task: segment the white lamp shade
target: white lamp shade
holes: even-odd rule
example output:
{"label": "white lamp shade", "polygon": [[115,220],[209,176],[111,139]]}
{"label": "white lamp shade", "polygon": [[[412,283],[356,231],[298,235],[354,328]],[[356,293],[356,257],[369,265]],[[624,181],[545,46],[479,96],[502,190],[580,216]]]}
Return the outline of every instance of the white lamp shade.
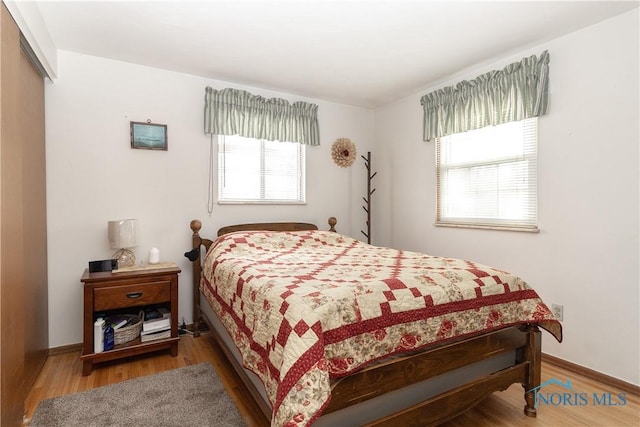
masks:
{"label": "white lamp shade", "polygon": [[115,249],[128,248],[137,246],[137,241],[138,227],[136,219],[126,219],[122,220],[108,221],[108,235],[111,248]]}

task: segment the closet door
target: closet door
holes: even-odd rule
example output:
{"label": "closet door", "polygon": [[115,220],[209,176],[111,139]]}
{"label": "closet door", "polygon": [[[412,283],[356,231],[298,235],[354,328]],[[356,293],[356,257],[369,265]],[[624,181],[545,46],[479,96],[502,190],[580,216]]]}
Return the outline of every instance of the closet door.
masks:
{"label": "closet door", "polygon": [[1,427],[17,425],[15,421],[21,421],[23,416],[26,384],[24,380],[24,334],[25,304],[23,296],[24,271],[23,256],[23,199],[22,176],[22,149],[20,143],[20,116],[18,107],[20,100],[20,33],[3,3],[0,19],[0,337]]}
{"label": "closet door", "polygon": [[46,236],[46,213],[44,151],[44,81],[33,68],[21,48],[20,31],[3,3],[0,8],[0,384],[0,423],[1,427],[22,425],[25,397],[45,359],[48,346]]}
{"label": "closet door", "polygon": [[23,215],[23,233],[24,303],[23,310],[29,314],[24,316],[24,335],[25,379],[28,391],[35,380],[45,361],[48,353],[48,304],[46,202],[46,178],[44,112],[44,79],[23,50],[21,50],[20,73],[21,86],[20,119],[22,157]]}

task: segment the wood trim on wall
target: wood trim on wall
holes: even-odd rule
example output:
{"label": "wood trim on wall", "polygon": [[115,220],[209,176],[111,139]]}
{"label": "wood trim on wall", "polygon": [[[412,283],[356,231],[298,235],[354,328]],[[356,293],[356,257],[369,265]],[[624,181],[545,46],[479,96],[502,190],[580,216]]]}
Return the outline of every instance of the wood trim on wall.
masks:
{"label": "wood trim on wall", "polygon": [[542,353],[542,361],[574,373],[578,374],[587,378],[601,383],[608,387],[617,388],[623,391],[636,396],[640,396],[640,386],[635,385],[619,379],[582,366],[548,354]]}
{"label": "wood trim on wall", "polygon": [[50,348],[48,351],[48,356],[51,356],[63,354],[74,352],[81,352],[83,347],[83,343],[75,343],[77,344],[72,344],[58,347]]}

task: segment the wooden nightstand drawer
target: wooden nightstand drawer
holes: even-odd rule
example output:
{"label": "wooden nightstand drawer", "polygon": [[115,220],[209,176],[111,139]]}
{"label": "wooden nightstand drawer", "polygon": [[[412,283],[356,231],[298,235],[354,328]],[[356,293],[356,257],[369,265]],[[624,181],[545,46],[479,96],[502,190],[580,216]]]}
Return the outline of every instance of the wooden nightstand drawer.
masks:
{"label": "wooden nightstand drawer", "polygon": [[138,284],[108,287],[103,287],[94,289],[94,310],[99,311],[138,306],[171,301],[171,283],[169,279],[165,281],[149,282],[142,284]]}

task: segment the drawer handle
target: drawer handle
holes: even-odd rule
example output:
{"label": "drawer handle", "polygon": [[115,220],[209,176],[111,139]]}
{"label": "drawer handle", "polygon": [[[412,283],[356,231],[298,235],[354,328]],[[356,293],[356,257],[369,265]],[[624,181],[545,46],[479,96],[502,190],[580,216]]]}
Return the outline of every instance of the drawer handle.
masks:
{"label": "drawer handle", "polygon": [[127,298],[134,299],[141,297],[144,294],[141,292],[131,292],[126,294]]}

